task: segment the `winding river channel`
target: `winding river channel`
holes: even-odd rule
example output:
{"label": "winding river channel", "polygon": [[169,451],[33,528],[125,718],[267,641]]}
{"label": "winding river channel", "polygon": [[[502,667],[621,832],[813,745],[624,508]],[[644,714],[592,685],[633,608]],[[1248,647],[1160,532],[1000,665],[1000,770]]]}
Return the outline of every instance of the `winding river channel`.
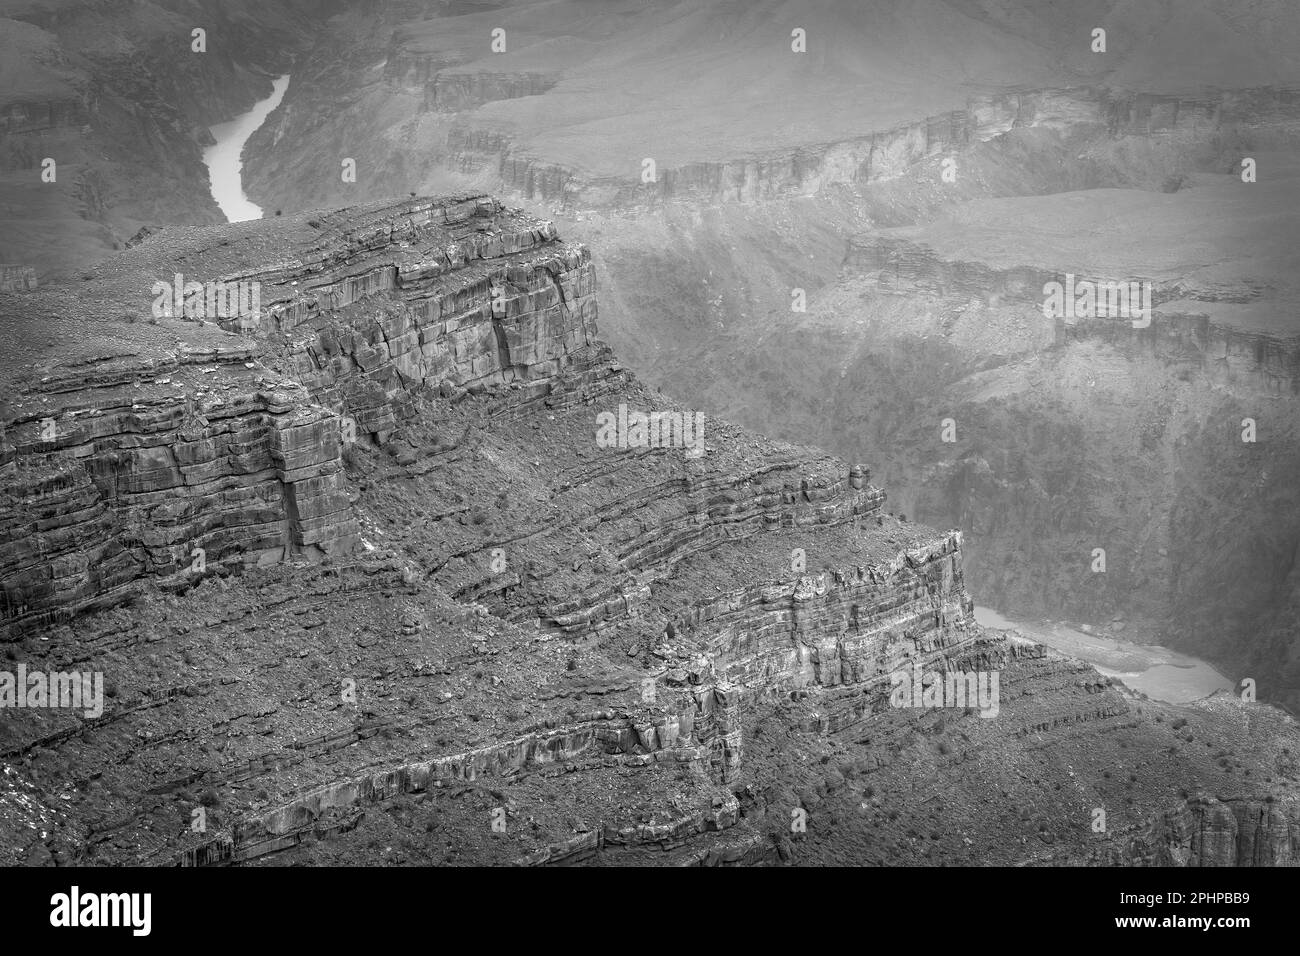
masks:
{"label": "winding river channel", "polygon": [[248,199],[243,190],[241,154],[245,143],[281,101],[289,84],[289,74],[274,79],[272,95],[254,105],[252,109],[229,122],[210,127],[210,131],[217,142],[204,150],[203,161],[208,168],[213,196],[230,223],[262,218],[262,209]]}
{"label": "winding river channel", "polygon": [[1221,689],[1233,689],[1232,683],[1206,662],[1158,645],[1141,645],[1113,637],[1084,633],[1064,625],[1048,622],[1030,625],[1006,619],[992,609],[975,607],[976,621],[985,627],[1018,630],[1026,637],[1046,645],[1063,654],[1089,663],[1104,675],[1118,679],[1129,687],[1154,699],[1172,703],[1181,703],[1205,697]]}

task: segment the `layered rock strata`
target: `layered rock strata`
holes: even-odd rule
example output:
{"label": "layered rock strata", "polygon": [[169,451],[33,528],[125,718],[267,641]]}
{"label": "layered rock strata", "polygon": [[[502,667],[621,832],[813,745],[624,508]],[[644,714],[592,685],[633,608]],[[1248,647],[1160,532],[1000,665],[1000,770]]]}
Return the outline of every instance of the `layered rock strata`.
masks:
{"label": "layered rock strata", "polygon": [[[0,572],[13,624],[60,609],[104,606],[127,598],[140,577],[183,578],[198,566],[190,556],[201,549],[204,564],[257,564],[295,554],[342,554],[356,546],[356,523],[339,485],[344,442],[384,440],[399,417],[413,414],[416,388],[430,384],[453,392],[545,378],[567,367],[591,338],[594,318],[589,257],[583,250],[558,243],[548,225],[514,221],[488,199],[444,203],[410,204],[398,224],[364,216],[324,233],[273,269],[218,275],[214,281],[260,288],[261,314],[213,317],[212,324],[252,335],[213,335],[193,349],[184,344],[163,357],[88,354],[58,367],[16,398],[5,428],[4,466],[10,476],[2,519],[8,532]],[[158,305],[142,289],[120,289],[122,316],[144,323]],[[132,264],[140,275],[173,276],[147,243]],[[383,313],[355,307],[357,299],[389,293]],[[27,314],[58,308],[38,295],[22,302]],[[204,306],[192,295],[186,309],[200,314]]]}
{"label": "layered rock strata", "polygon": [[[450,122],[436,159],[445,167],[469,175],[491,174],[503,190],[530,200],[579,209],[640,207],[668,202],[745,203],[813,195],[834,185],[866,186],[896,179],[923,161],[956,154],[1013,130],[1035,129],[1115,138],[1137,136],[1204,138],[1294,122],[1300,117],[1300,91],[1291,88],[1225,91],[1214,95],[1179,96],[1078,87],[989,94],[969,98],[965,107],[855,137],[721,160],[693,161],[658,169],[653,182],[642,182],[631,169],[626,176],[603,176],[556,162],[515,144],[508,129],[476,125],[472,116]],[[544,78],[436,73],[427,83],[424,109],[452,112],[476,107],[492,100],[542,93],[551,85]]]}
{"label": "layered rock strata", "polygon": [[[108,685],[101,717],[62,708],[16,708],[0,730],[0,824],[21,861],[214,865],[291,862],[727,865],[825,859],[832,844],[861,862],[877,851],[861,842],[872,830],[836,802],[872,807],[891,794],[890,844],[934,813],[917,779],[950,794],[959,784],[1009,815],[1015,773],[1050,791],[1070,781],[1049,750],[1070,747],[1089,792],[1106,790],[1095,752],[1118,733],[1161,734],[1140,704],[1087,668],[974,625],[957,532],[938,533],[891,516],[867,469],[694,414],[640,384],[597,339],[589,252],[485,196],[458,196],[151,236],[73,290],[56,287],[14,298],[13,325],[33,329],[44,315],[68,348],[7,372],[14,400],[5,413],[6,466],[24,477],[4,507],[8,658],[36,671],[97,671]],[[998,714],[896,706],[896,673],[1001,673]],[[178,314],[153,316],[152,278],[259,284],[257,315]],[[959,859],[975,844],[1020,863],[1039,859],[1017,839],[1042,821],[1016,819],[978,829],[956,805],[933,849],[898,849],[904,860]],[[1210,756],[1168,755],[1166,778],[1148,781],[1116,823],[1137,840]],[[1098,860],[1085,815],[1055,798],[1056,860]],[[1240,799],[1294,801],[1294,767],[1267,786],[1241,779]],[[1254,769],[1295,730],[1279,725],[1240,758]],[[642,412],[664,429],[602,433],[601,420],[633,421]],[[802,810],[810,828],[792,832],[792,812]]]}

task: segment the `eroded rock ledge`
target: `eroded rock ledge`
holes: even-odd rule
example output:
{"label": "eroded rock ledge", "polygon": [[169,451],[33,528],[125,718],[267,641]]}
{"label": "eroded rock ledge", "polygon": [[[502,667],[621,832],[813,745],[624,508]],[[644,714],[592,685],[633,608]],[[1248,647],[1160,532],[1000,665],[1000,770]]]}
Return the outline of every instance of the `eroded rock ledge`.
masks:
{"label": "eroded rock ledge", "polygon": [[[30,668],[99,670],[112,688],[101,718],[53,708],[15,710],[0,730],[0,828],[19,859],[119,863],[384,862],[740,864],[838,854],[869,861],[881,845],[925,863],[907,828],[933,818],[933,799],[951,801],[933,852],[1034,862],[1020,837],[1050,832],[1057,860],[1100,859],[1086,813],[1049,795],[1068,781],[1057,750],[1078,763],[1090,799],[1105,802],[1118,735],[1132,735],[1160,770],[1114,812],[1113,852],[1131,862],[1181,787],[1206,776],[1212,752],[1154,753],[1171,724],[1088,668],[974,624],[961,564],[961,535],[914,526],[890,514],[867,469],[708,419],[700,447],[602,447],[596,416],[620,408],[690,413],[638,383],[597,339],[589,252],[485,196],[459,196],[152,236],[83,283],[14,297],[14,325],[52,328],[65,344],[21,368],[5,364],[14,397],[4,416],[5,645]],[[901,669],[1001,672],[999,715],[891,707],[891,675]],[[152,281],[187,278],[260,284],[261,318],[151,316]],[[1233,799],[1294,801],[1294,766],[1272,770],[1294,728],[1266,707],[1257,710],[1276,729],[1241,746],[1240,760],[1271,775],[1232,781]],[[789,819],[803,809],[815,836],[792,840]],[[966,801],[1009,817],[980,825]],[[1030,820],[1013,814],[1036,800],[1046,809]]]}
{"label": "eroded rock ledge", "polygon": [[[455,393],[530,382],[548,392],[550,377],[582,366],[595,329],[591,271],[587,251],[559,243],[549,225],[504,214],[490,198],[477,198],[408,204],[396,215],[361,215],[338,224],[311,219],[308,242],[275,250],[284,257],[270,270],[194,272],[194,265],[170,264],[160,243],[146,243],[116,264],[129,279],[105,282],[79,310],[144,323],[152,316],[151,284],[189,267],[191,281],[259,284],[264,315],[220,318],[189,342],[127,354],[90,351],[61,362],[15,397],[0,460],[11,476],[0,518],[7,532],[0,562],[9,626],[56,612],[102,606],[128,599],[142,577],[184,578],[201,548],[204,563],[253,565],[295,554],[344,554],[357,546],[356,524],[340,486],[344,439],[383,442],[400,418],[414,415],[418,389]],[[27,315],[60,309],[38,293],[20,302]],[[493,282],[502,286],[501,313],[493,315]],[[358,300],[383,298],[382,309],[355,308]]]}

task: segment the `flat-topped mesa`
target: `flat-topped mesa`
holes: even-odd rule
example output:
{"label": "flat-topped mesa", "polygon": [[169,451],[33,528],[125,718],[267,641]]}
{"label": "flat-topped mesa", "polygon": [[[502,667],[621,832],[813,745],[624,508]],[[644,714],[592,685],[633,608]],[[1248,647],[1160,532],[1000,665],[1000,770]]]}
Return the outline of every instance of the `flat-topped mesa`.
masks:
{"label": "flat-topped mesa", "polygon": [[[421,392],[453,398],[502,387],[526,402],[600,376],[609,351],[595,340],[594,272],[585,247],[560,243],[552,226],[506,210],[486,195],[380,205],[207,229],[165,230],[115,257],[75,288],[51,287],[0,301],[16,340],[8,361],[0,360],[8,403],[0,413],[0,463],[5,479],[0,504],[0,618],[5,628],[45,625],[53,618],[125,601],[148,578],[183,587],[215,568],[347,553],[358,544],[357,522],[343,489],[343,450],[353,440],[384,443],[401,421],[414,415]],[[32,342],[49,344],[27,357]],[[270,267],[246,268],[275,256]]]}

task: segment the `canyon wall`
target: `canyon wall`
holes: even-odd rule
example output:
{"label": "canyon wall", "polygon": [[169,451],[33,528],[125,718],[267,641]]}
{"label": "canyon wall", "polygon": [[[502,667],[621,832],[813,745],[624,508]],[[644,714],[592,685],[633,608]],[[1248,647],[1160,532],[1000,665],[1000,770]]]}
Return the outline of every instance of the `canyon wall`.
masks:
{"label": "canyon wall", "polygon": [[[485,195],[458,195],[149,236],[72,288],[56,285],[0,299],[11,327],[48,325],[61,346],[5,357],[4,464],[14,491],[4,501],[5,650],[30,669],[99,671],[109,686],[102,715],[23,707],[0,729],[0,759],[22,800],[0,799],[0,822],[16,855],[41,861],[202,865],[355,862],[736,864],[869,861],[886,848],[897,863],[968,859],[1075,862],[1141,862],[1164,814],[1221,752],[1259,774],[1224,780],[1231,799],[1292,802],[1293,767],[1260,784],[1295,730],[1275,710],[1232,700],[1191,719],[1131,696],[1085,666],[974,624],[961,532],[937,532],[890,513],[870,469],[707,417],[699,446],[600,444],[598,415],[624,408],[693,414],[640,383],[596,337],[596,292],[590,252]],[[1000,674],[1002,691],[992,700],[938,710],[897,705],[898,673]],[[206,292],[156,300],[152,279],[181,277],[258,288],[258,309],[233,315]],[[1085,812],[1050,796],[1067,783],[1114,807],[1115,833],[1099,846]],[[1111,782],[1130,742],[1156,772]],[[1258,858],[1284,861],[1285,828],[1271,827],[1256,840]],[[915,830],[933,820],[939,800],[946,826],[921,845]],[[1269,732],[1231,737],[1242,718]],[[1193,730],[1223,747],[1186,746]],[[790,830],[800,810],[808,836]]]}
{"label": "canyon wall", "polygon": [[[555,82],[544,74],[506,74],[446,72],[456,59],[406,58],[392,51],[385,72],[393,88],[418,99],[417,113],[461,114],[419,121],[435,141],[397,159],[411,149],[398,142],[385,142],[388,153],[365,156],[366,166],[399,176],[394,188],[421,183],[439,168],[468,177],[487,177],[493,188],[523,199],[574,210],[639,209],[674,202],[694,204],[750,203],[813,195],[832,186],[861,187],[897,179],[919,163],[950,156],[1014,130],[1097,133],[1112,137],[1145,136],[1192,137],[1262,128],[1300,118],[1300,89],[1275,88],[1180,96],[1079,87],[981,95],[969,98],[964,107],[860,136],[757,153],[723,161],[696,161],[657,167],[654,182],[642,182],[640,165],[619,176],[600,175],[536,155],[526,144],[518,145],[508,128],[477,125],[472,111],[485,103],[545,93]],[[275,134],[262,133],[250,143],[253,192],[291,208],[326,195],[343,197],[342,186],[330,186],[324,175],[297,184],[268,182],[256,167],[279,161],[269,155],[271,143],[306,137],[307,103],[279,119]],[[321,90],[298,92],[304,99],[320,95]]]}
{"label": "canyon wall", "polygon": [[[58,614],[126,601],[140,579],[157,576],[182,582],[193,575],[195,548],[203,552],[202,564],[256,564],[292,555],[344,553],[356,545],[356,525],[339,483],[345,442],[383,440],[402,417],[414,414],[414,391],[427,384],[453,394],[559,376],[593,337],[594,307],[590,260],[584,249],[559,243],[552,228],[503,215],[490,199],[411,204],[399,221],[406,248],[396,246],[397,225],[359,217],[334,230],[315,220],[316,239],[277,268],[221,275],[217,282],[258,285],[262,314],[212,318],[229,333],[207,348],[181,349],[162,360],[144,355],[104,362],[92,373],[79,365],[47,377],[19,396],[4,427],[3,465],[7,475],[0,581],[6,596],[6,626],[24,629]],[[170,275],[149,242],[132,251],[143,275]],[[357,299],[379,293],[391,301],[385,315],[353,307]],[[139,311],[147,296],[125,293],[119,305]],[[24,297],[24,309],[51,308],[38,295]],[[282,351],[270,362],[264,342],[272,336]],[[191,297],[186,306],[202,315],[202,304]]]}
{"label": "canyon wall", "polygon": [[[1294,496],[1295,342],[1284,332],[1244,328],[1209,310],[1277,297],[1281,284],[1198,284],[1151,273],[1160,307],[1145,331],[1110,320],[1039,322],[1040,268],[978,263],[884,231],[925,222],[951,201],[1109,186],[1179,191],[1188,174],[1236,172],[1245,150],[1285,142],[1297,102],[1292,88],[1162,95],[1063,86],[1031,43],[1000,46],[1017,79],[966,69],[941,41],[890,66],[887,34],[867,28],[866,63],[904,77],[812,70],[813,93],[759,11],[743,27],[761,55],[681,41],[717,35],[709,4],[599,11],[588,4],[440,9],[405,0],[357,8],[303,1],[259,12],[159,3],[167,15],[112,35],[88,4],[33,11],[4,33],[62,68],[44,87],[0,103],[2,167],[52,229],[0,248],[5,329],[0,576],[6,658],[47,671],[89,668],[109,678],[103,715],[22,707],[0,725],[0,843],[16,861],[222,865],[230,863],[1050,863],[1285,863],[1295,860],[1295,723],[1270,708],[1223,696],[1180,709],[1142,699],[1081,664],[973,622],[973,596],[1007,611],[1100,620],[1111,634],[1165,640],[1260,680],[1263,699],[1293,700],[1297,670]],[[219,222],[199,159],[208,124],[243,110],[292,68],[289,95],[249,143],[249,194],[287,216],[245,226],[151,231],[153,222]],[[703,127],[685,101],[650,97],[671,83],[670,53],[714,64],[715,93],[758,75],[792,97],[732,102]],[[1000,674],[999,709],[898,707],[889,691],[897,672]],[[595,419],[628,407],[706,419],[699,448],[602,446]],[[214,300],[157,312],[152,284],[174,278],[258,289],[258,307],[232,316]],[[580,216],[604,259],[481,193],[487,187]],[[606,84],[570,76],[647,27],[668,24],[648,59],[634,45]],[[648,386],[595,337],[598,276],[609,329]],[[513,14],[509,56],[488,53],[488,19]],[[185,54],[194,25],[209,26],[209,60]],[[988,26],[955,14],[957,50]],[[664,146],[655,182],[640,183],[642,156]],[[1242,418],[1258,419],[1266,441],[1243,448]],[[41,160],[53,153],[60,179],[39,184]],[[1107,574],[1087,569],[1097,545],[1110,553]],[[1108,807],[1112,828],[1096,834],[1090,811]],[[842,456],[762,437],[728,419]],[[791,309],[795,290],[812,294],[810,317]],[[960,440],[937,437],[951,416]]]}
{"label": "canyon wall", "polygon": [[[885,704],[888,669],[905,659],[943,668],[955,649],[980,641],[961,578],[960,536],[904,526],[887,515],[866,470],[711,422],[704,457],[602,451],[593,441],[592,406],[662,407],[595,339],[595,293],[589,252],[483,195],[294,217],[227,231],[150,235],[74,291],[54,286],[13,299],[7,318],[17,326],[49,313],[83,325],[75,346],[28,370],[6,367],[14,395],[5,417],[5,640],[31,656],[36,635],[57,635],[45,652],[87,654],[117,680],[103,726],[142,725],[137,735],[100,734],[71,714],[22,713],[7,729],[3,753],[44,781],[42,754],[72,753],[80,774],[113,779],[114,800],[137,789],[170,797],[154,809],[135,809],[104,838],[137,843],[136,858],[212,865],[293,851],[322,837],[345,838],[366,806],[474,780],[556,772],[599,778],[663,766],[662,783],[638,788],[638,806],[674,805],[668,818],[610,815],[595,829],[518,846],[515,861],[535,863],[648,847],[725,862],[766,856],[748,827],[726,849],[692,841],[739,826],[737,787],[746,776],[741,702],[778,698],[794,689],[854,688],[857,717]],[[256,702],[293,693],[292,682],[248,659],[248,675],[177,684],[128,665],[138,641],[165,642],[205,672],[222,645],[201,651],[179,624],[152,638],[158,615],[201,615],[224,631],[296,578],[265,625],[280,635],[255,653],[274,653],[311,633],[312,596],[333,591],[331,616],[397,615],[401,626],[380,633],[430,639],[432,614],[453,625],[436,673],[475,684],[486,667],[513,704],[478,712],[478,688],[431,697],[422,708],[470,695],[439,719],[442,734],[390,770],[355,773],[392,750],[389,731],[378,736],[373,702],[360,723],[319,697],[320,723],[305,737],[297,720],[280,727],[273,750],[254,740],[198,761],[180,756],[216,727],[284,709]],[[146,837],[200,785],[244,808],[216,836]],[[154,298],[149,276],[169,276],[183,263],[189,277],[258,290],[259,309],[231,315],[199,284],[189,296]],[[462,487],[491,489],[502,519],[458,502]],[[255,783],[284,801],[259,810],[239,793]],[[394,525],[388,514],[415,496],[425,517]],[[393,600],[347,597],[376,576]],[[271,230],[275,257],[239,267]],[[808,548],[821,572],[794,571],[791,555]],[[133,743],[162,733],[162,761]],[[670,768],[686,770],[694,796],[683,798]],[[751,567],[766,584],[734,578],[728,567]],[[519,727],[520,702],[530,702],[539,720]],[[390,685],[394,706],[409,697],[400,677]],[[567,648],[568,667],[536,644]],[[468,675],[462,642],[479,669]],[[333,641],[357,631],[339,623]]]}
{"label": "canyon wall", "polygon": [[[1209,289],[1197,287],[1186,278],[1159,278],[1128,274],[1070,273],[1075,288],[1091,285],[1101,290],[1095,316],[1072,314],[1054,316],[1057,343],[1073,340],[1106,342],[1125,354],[1141,355],[1169,364],[1194,363],[1205,380],[1240,389],[1287,394],[1300,392],[1300,338],[1284,328],[1265,330],[1244,328],[1216,321],[1198,307],[1198,303],[1247,303],[1260,297],[1264,289],[1248,284]],[[1061,271],[1032,266],[1000,268],[983,262],[948,259],[922,244],[884,234],[850,239],[842,268],[846,276],[873,276],[887,293],[952,298],[957,301],[994,305],[1018,303],[1027,309],[1045,309],[1049,298],[1044,290],[1053,284],[1064,285],[1067,277]],[[1146,286],[1153,311],[1149,317],[1121,315],[1106,303],[1106,288],[1113,284]]]}
{"label": "canyon wall", "polygon": [[[737,151],[736,160],[660,161],[655,183],[641,183],[636,161],[618,176],[601,175],[533,149],[489,104],[448,115],[431,109],[425,84],[466,66],[450,47],[418,56],[398,39],[389,52],[395,75],[416,70],[401,89],[412,139],[387,137],[363,162],[373,171],[359,192],[396,182],[474,181],[525,197],[601,247],[607,336],[649,380],[698,407],[791,440],[812,440],[852,460],[874,460],[900,511],[930,524],[968,530],[967,568],[980,599],[1012,615],[1057,616],[1205,656],[1232,678],[1270,673],[1269,699],[1294,702],[1300,649],[1288,609],[1294,606],[1289,556],[1295,545],[1294,502],[1283,478],[1293,466],[1297,341],[1282,319],[1285,280],[1229,274],[1214,263],[1250,237],[1216,219],[1190,225],[1184,240],[1162,233],[1160,249],[1196,245],[1187,267],[1134,259],[1111,274],[1064,255],[1055,267],[991,263],[887,232],[920,225],[961,201],[1122,188],[1172,195],[1195,209],[1202,186],[1240,174],[1243,156],[1258,158],[1270,190],[1288,175],[1284,157],[1293,147],[1297,93],[1293,86],[1151,94],[1097,85],[980,93],[960,108],[841,140]],[[1150,328],[1104,317],[1038,321],[1044,282],[1063,280],[1066,270],[1083,279],[1148,280],[1154,295]],[[287,205],[342,195],[326,170],[284,189],[287,158],[253,150],[253,186]],[[266,132],[265,144],[321,135],[302,127],[313,98],[356,76],[341,67],[300,90],[304,107]],[[1239,441],[1246,420],[1269,422],[1268,439],[1250,446]],[[790,305],[800,290],[820,316],[808,323]],[[940,422],[958,422],[958,443],[938,443]],[[1095,548],[1107,551],[1108,574],[1090,573]],[[1026,210],[1025,235],[1037,235],[1047,221]],[[1117,239],[1130,244],[1140,228],[1127,217]],[[956,160],[954,181],[946,180],[941,159]],[[359,120],[345,116],[335,126],[346,134]],[[364,139],[379,143],[380,130],[366,125]],[[1258,235],[1273,227],[1261,208]],[[1218,271],[1211,282],[1186,270]]]}

